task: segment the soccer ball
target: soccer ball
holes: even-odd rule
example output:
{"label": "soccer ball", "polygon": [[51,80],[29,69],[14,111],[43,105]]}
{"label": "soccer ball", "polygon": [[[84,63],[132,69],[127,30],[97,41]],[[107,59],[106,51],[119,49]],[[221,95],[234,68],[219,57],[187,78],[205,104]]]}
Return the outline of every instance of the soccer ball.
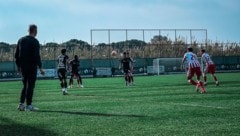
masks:
{"label": "soccer ball", "polygon": [[111,53],[111,56],[116,56],[117,54],[117,53],[114,49]]}

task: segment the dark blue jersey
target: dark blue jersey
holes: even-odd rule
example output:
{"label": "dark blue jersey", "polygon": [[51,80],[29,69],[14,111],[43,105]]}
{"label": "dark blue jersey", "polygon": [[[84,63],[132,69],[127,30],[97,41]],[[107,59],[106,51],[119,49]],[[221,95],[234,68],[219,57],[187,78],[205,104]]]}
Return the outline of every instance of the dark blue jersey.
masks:
{"label": "dark blue jersey", "polygon": [[123,69],[130,69],[130,68],[132,61],[130,58],[123,58],[121,61],[121,63],[123,67]]}
{"label": "dark blue jersey", "polygon": [[78,72],[78,68],[80,65],[80,61],[76,59],[74,59],[70,61],[71,71],[74,72]]}

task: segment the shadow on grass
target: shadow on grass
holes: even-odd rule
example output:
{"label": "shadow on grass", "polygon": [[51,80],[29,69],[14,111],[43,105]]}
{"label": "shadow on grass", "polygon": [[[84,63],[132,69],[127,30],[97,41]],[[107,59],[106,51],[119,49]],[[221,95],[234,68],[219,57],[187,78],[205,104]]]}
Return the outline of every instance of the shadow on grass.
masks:
{"label": "shadow on grass", "polygon": [[92,116],[96,116],[111,117],[123,117],[138,118],[145,118],[149,116],[137,115],[131,114],[127,115],[123,114],[115,114],[105,113],[101,113],[85,112],[69,111],[56,111],[44,110],[40,110],[36,112],[45,112],[52,113],[50,112],[54,113],[58,113],[69,114],[77,115]]}
{"label": "shadow on grass", "polygon": [[18,123],[10,119],[2,117],[0,117],[0,135],[3,136],[57,136],[57,133],[51,131],[46,129],[41,126],[37,127],[32,126]]}

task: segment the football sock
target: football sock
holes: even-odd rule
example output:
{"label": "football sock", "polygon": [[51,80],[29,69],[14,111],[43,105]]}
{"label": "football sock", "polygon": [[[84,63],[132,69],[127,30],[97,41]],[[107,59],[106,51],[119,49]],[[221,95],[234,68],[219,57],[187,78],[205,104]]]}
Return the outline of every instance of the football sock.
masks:
{"label": "football sock", "polygon": [[67,82],[64,83],[64,88],[67,88]]}
{"label": "football sock", "polygon": [[214,80],[217,81],[218,81],[216,76],[213,76]]}
{"label": "football sock", "polygon": [[61,81],[60,86],[61,84],[61,88],[64,88],[64,85]]}
{"label": "football sock", "polygon": [[125,81],[128,82],[128,78],[125,74]]}
{"label": "football sock", "polygon": [[208,81],[207,80],[207,76],[204,76],[204,82]]}
{"label": "football sock", "polygon": [[134,82],[134,79],[132,75],[131,77],[130,77],[132,82]]}
{"label": "football sock", "polygon": [[82,84],[82,80],[81,76],[79,76],[79,80],[80,84]]}
{"label": "football sock", "polygon": [[196,86],[197,84],[194,80],[190,79],[189,81],[188,79],[188,82]]}
{"label": "football sock", "polygon": [[200,80],[198,83],[201,89],[202,93],[205,93],[206,91],[204,87],[204,85]]}

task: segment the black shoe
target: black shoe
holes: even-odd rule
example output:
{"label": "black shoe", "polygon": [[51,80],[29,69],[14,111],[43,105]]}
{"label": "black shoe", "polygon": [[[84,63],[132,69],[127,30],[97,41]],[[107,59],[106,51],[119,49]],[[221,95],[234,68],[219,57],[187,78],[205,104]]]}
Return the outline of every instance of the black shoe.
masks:
{"label": "black shoe", "polygon": [[68,95],[68,93],[64,91],[63,90],[63,95]]}

